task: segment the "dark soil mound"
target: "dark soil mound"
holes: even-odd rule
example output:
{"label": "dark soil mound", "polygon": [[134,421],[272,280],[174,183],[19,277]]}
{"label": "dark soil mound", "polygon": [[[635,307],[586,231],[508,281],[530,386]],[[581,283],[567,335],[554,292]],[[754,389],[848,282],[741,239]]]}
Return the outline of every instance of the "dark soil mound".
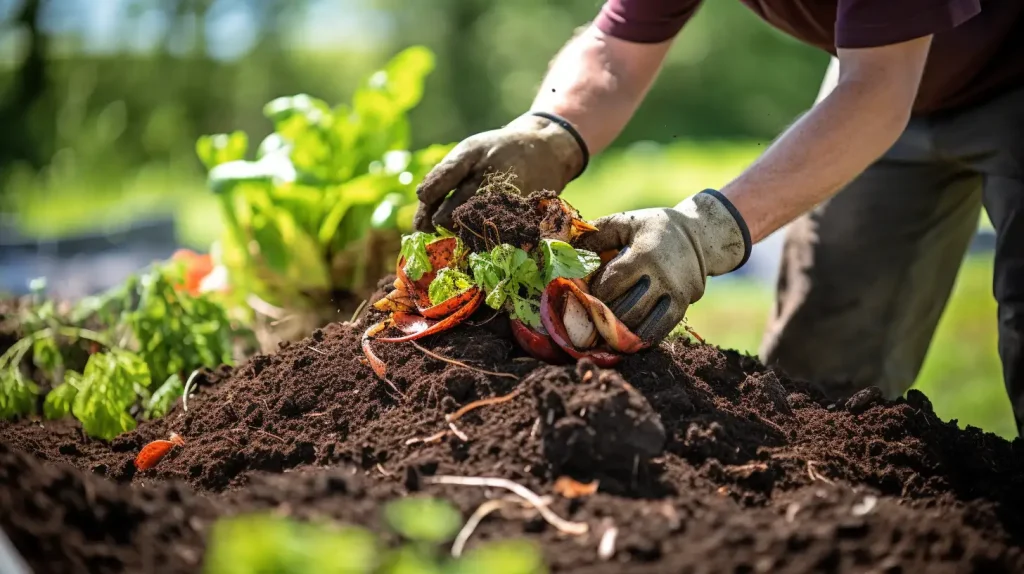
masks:
{"label": "dark soil mound", "polygon": [[539,243],[543,221],[547,226],[567,224],[569,217],[555,201],[543,202],[557,198],[557,193],[550,191],[533,192],[528,196],[519,195],[514,189],[509,190],[506,184],[496,184],[483,190],[454,210],[452,215],[455,226],[453,230],[472,252],[486,251],[501,243],[513,245],[528,251]]}
{"label": "dark soil mound", "polygon": [[[921,392],[889,403],[869,393],[835,404],[811,386],[788,379],[746,356],[676,340],[628,358],[613,372],[584,361],[572,366],[547,366],[524,356],[507,335],[507,324],[482,308],[467,326],[420,341],[435,353],[512,377],[487,374],[432,358],[410,344],[373,344],[401,395],[373,374],[360,353],[359,340],[366,323],[332,325],[271,355],[259,355],[232,372],[207,373],[186,412],[179,403],[166,418],[150,422],[108,444],[84,438],[74,423],[0,422],[0,525],[37,571],[194,571],[202,556],[206,529],[215,516],[265,508],[301,517],[326,516],[379,528],[379,503],[413,490],[452,499],[467,516],[488,497],[488,489],[435,484],[430,476],[506,477],[553,499],[551,509],[565,519],[587,523],[590,531],[578,537],[559,533],[531,511],[519,509],[493,514],[480,525],[470,542],[524,535],[540,542],[555,572],[701,572],[1024,571],[1020,545],[1024,538],[1024,441],[1013,442],[938,419]],[[150,471],[135,472],[131,462],[143,443],[178,431],[187,442]],[[598,493],[573,500],[553,494],[553,483],[564,474],[582,482],[598,481]],[[512,394],[510,399],[468,411],[448,426],[445,417],[474,400]],[[611,527],[616,529],[614,557],[602,561],[596,547]]]}

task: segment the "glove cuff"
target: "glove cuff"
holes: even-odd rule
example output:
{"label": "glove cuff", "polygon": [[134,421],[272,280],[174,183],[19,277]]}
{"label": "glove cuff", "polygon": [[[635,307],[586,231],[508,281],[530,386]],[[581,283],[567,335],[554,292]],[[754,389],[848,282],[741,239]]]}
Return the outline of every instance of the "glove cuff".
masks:
{"label": "glove cuff", "polygon": [[551,112],[541,111],[530,111],[525,115],[533,116],[545,119],[557,125],[570,135],[575,142],[581,155],[581,164],[579,169],[576,174],[568,180],[573,181],[583,174],[589,164],[590,154],[585,141],[573,125],[569,121],[562,117]]}
{"label": "glove cuff", "polygon": [[736,207],[718,190],[707,188],[700,193],[709,195],[720,201],[734,219],[740,231],[743,240],[744,248],[744,252],[741,260],[731,271],[735,270],[741,267],[748,261],[752,251],[752,241],[749,229],[744,219]]}
{"label": "glove cuff", "polygon": [[749,259],[752,249],[752,242],[748,227],[742,216],[732,203],[719,191],[712,189],[706,189],[680,203],[676,208],[700,220],[703,224],[700,228],[700,242],[704,255],[707,275],[711,276],[722,275],[736,270],[744,265]]}

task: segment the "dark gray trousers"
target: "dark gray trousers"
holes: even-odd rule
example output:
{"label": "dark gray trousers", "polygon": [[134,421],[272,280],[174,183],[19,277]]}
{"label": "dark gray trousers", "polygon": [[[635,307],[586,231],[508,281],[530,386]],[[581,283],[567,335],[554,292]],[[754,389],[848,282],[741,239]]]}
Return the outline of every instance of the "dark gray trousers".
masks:
{"label": "dark gray trousers", "polygon": [[1004,381],[1021,434],[1024,428],[1024,92],[1024,88],[967,109],[913,118],[895,146],[837,195],[791,224],[785,238],[775,304],[759,354],[765,362],[797,377],[821,383],[837,397],[874,384],[894,399],[914,384],[984,206],[997,232],[993,287],[998,306],[998,334]]}

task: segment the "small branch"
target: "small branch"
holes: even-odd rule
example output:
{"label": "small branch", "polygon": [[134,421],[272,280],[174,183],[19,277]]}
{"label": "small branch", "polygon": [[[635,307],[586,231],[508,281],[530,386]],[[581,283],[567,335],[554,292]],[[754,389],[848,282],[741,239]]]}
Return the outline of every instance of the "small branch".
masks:
{"label": "small branch", "polygon": [[493,376],[509,378],[518,381],[519,377],[509,373],[495,372],[471,366],[460,361],[442,356],[427,349],[414,341],[408,341],[415,347],[425,354],[433,358],[480,373]]}
{"label": "small branch", "polygon": [[434,484],[443,484],[465,486],[477,486],[507,489],[530,503],[546,521],[561,532],[568,534],[579,535],[587,533],[589,529],[589,524],[582,522],[573,522],[564,520],[549,509],[544,501],[537,494],[525,487],[510,480],[500,478],[478,477],[466,477],[441,475],[437,476],[424,477],[424,481]]}
{"label": "small branch", "polygon": [[323,351],[312,346],[307,346],[308,349],[317,353],[324,356],[327,356],[327,353]]}
{"label": "small branch", "polygon": [[462,407],[455,412],[444,416],[445,420],[450,423],[457,420],[469,412],[478,408],[485,406],[507,402],[515,398],[522,393],[522,388],[520,388],[504,396],[477,400],[470,403]]}
{"label": "small branch", "polygon": [[451,550],[452,557],[459,558],[468,540],[480,522],[489,514],[494,511],[499,509],[507,504],[505,500],[498,499],[487,501],[481,504],[469,518],[454,540]]}

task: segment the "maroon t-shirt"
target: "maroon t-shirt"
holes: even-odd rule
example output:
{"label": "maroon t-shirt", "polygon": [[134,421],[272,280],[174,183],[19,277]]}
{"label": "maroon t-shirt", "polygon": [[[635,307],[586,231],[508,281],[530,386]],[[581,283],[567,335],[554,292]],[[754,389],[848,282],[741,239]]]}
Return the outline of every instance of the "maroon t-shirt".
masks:
{"label": "maroon t-shirt", "polygon": [[[835,55],[837,48],[860,48],[886,45],[935,34],[914,109],[916,113],[928,113],[976,103],[1014,87],[1024,86],[1024,0],[740,0],[760,17],[783,32]],[[703,0],[606,0],[594,24],[601,30],[614,37],[633,42],[654,43],[672,39],[696,11]]]}

